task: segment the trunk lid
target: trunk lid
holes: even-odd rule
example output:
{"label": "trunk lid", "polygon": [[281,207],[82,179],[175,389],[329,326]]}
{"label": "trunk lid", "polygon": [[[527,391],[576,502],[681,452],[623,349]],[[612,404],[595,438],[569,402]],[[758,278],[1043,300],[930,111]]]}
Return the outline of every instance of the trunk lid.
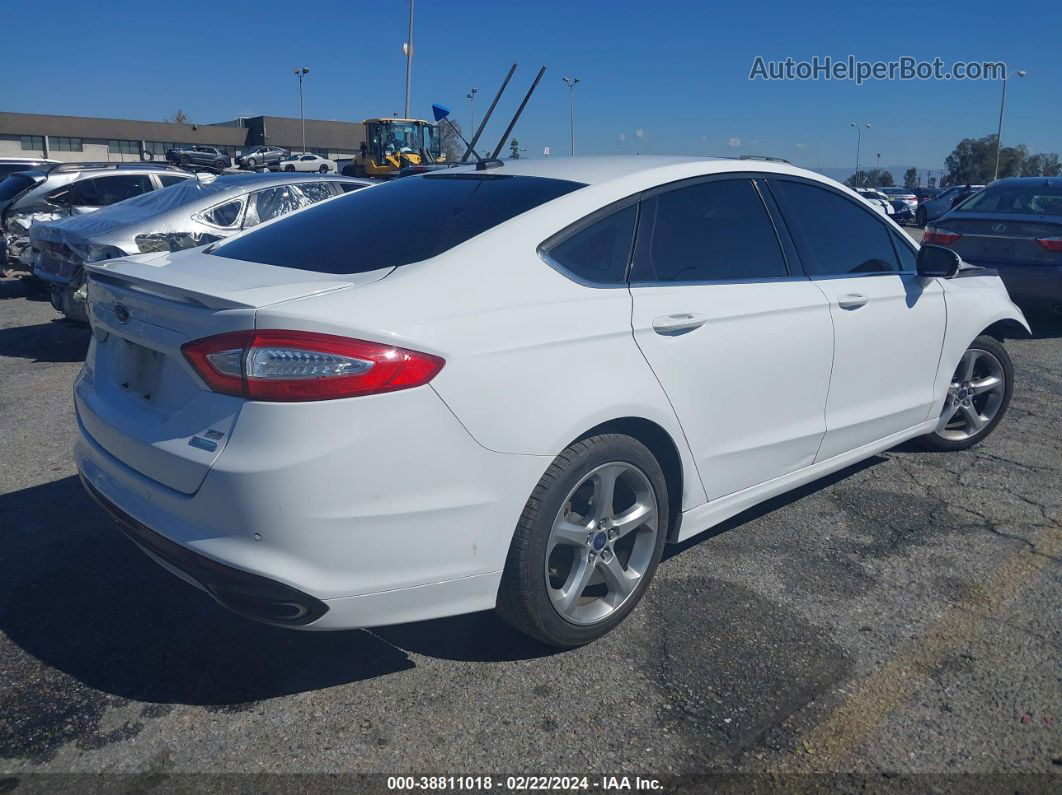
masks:
{"label": "trunk lid", "polygon": [[205,387],[179,350],[185,342],[221,333],[254,328],[256,311],[261,307],[316,294],[368,284],[386,276],[391,269],[347,276],[314,273],[209,256],[197,250],[172,254],[144,255],[88,265],[88,300],[93,339],[84,368],[74,390],[79,419],[87,433],[104,449],[138,473],[184,494],[194,494],[228,442],[244,399],[212,392]]}
{"label": "trunk lid", "polygon": [[974,264],[990,266],[1013,264],[1018,265],[1062,265],[1062,253],[1051,252],[1039,243],[1038,239],[1062,236],[1062,219],[1033,214],[967,213],[955,213],[939,220],[934,225],[940,228],[955,232],[963,236],[949,246],[966,261]]}

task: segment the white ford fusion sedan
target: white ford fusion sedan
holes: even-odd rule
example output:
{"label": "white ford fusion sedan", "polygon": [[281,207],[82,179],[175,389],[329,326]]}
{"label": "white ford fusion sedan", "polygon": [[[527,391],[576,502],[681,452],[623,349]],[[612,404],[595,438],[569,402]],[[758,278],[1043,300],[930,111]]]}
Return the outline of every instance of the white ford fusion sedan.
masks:
{"label": "white ford fusion sedan", "polygon": [[88,266],[93,341],[74,392],[80,435],[75,456],[84,485],[127,535],[157,562],[245,617],[304,629],[342,629],[427,619],[493,608],[523,631],[558,647],[587,643],[615,627],[641,600],[668,542],[682,541],[755,504],[917,436],[933,449],[962,450],[984,439],[1005,415],[1014,372],[1000,340],[1006,325],[1026,326],[994,271],[967,267],[945,248],[917,245],[852,191],[820,176],[779,162],[633,157],[524,161],[410,177],[335,199],[205,249],[128,257]]}

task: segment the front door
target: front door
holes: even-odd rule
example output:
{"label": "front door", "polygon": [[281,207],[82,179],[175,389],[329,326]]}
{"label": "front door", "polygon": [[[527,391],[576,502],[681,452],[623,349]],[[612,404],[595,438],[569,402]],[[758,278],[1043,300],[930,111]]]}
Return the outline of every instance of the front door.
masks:
{"label": "front door", "polygon": [[770,180],[785,210],[806,271],[829,302],[835,333],[834,359],[826,410],[827,433],[816,460],[824,460],[923,423],[934,406],[933,386],[942,349],[945,326],[945,310],[942,287],[933,279],[921,279],[915,272],[915,251],[910,241],[887,221],[855,199],[825,186],[788,178]]}
{"label": "front door", "polygon": [[785,258],[779,236],[754,178],[729,175],[680,182],[647,196],[642,204],[631,282],[634,338],[671,401],[693,453],[705,489],[710,499],[732,493],[812,464],[825,431],[824,412],[833,354],[833,332],[829,307],[824,295]]}

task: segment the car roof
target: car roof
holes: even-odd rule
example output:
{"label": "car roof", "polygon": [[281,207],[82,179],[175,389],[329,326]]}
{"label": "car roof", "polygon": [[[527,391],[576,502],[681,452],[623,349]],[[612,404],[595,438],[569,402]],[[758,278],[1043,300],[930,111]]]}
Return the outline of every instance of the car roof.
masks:
{"label": "car roof", "polygon": [[[628,155],[624,156],[591,156],[523,159],[502,161],[502,166],[483,171],[484,174],[504,174],[568,180],[590,185],[601,184],[633,175],[684,165],[697,165],[701,173],[722,173],[733,171],[771,172],[813,177],[818,180],[826,180],[823,176],[777,160],[652,155]],[[454,168],[454,171],[474,171],[475,165],[465,169]]]}

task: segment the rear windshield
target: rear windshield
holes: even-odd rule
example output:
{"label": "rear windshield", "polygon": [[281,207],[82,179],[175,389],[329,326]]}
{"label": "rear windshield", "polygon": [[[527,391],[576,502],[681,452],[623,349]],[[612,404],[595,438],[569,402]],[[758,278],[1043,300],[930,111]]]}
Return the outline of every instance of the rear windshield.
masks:
{"label": "rear windshield", "polygon": [[585,186],[578,182],[526,176],[459,173],[455,174],[433,174],[402,178],[307,209],[222,245],[212,252],[216,256],[326,273],[349,274],[402,265],[429,259],[491,228],[544,203]]}
{"label": "rear windshield", "polygon": [[0,181],[0,201],[8,201],[36,183],[33,179],[21,173],[16,172]]}
{"label": "rear windshield", "polygon": [[1062,185],[1034,184],[991,186],[973,196],[952,211],[961,212],[1062,215]]}

